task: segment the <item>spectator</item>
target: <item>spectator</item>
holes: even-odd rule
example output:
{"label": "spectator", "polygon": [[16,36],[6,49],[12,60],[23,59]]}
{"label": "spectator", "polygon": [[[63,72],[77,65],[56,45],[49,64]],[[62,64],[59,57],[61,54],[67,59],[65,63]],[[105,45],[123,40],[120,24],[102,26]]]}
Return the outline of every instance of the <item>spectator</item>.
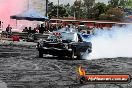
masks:
{"label": "spectator", "polygon": [[47,31],[48,33],[49,29],[48,25],[47,24],[45,27],[45,33]]}
{"label": "spectator", "polygon": [[12,26],[11,28],[9,24],[6,29],[6,37],[11,37],[12,33]]}
{"label": "spectator", "polygon": [[53,30],[53,25],[50,25],[49,31],[52,32]]}
{"label": "spectator", "polygon": [[61,25],[59,25],[58,28],[59,31],[61,29]]}
{"label": "spectator", "polygon": [[6,29],[7,34],[8,33],[10,29],[10,25],[8,25]]}
{"label": "spectator", "polygon": [[53,26],[53,31],[56,31],[57,29],[56,25]]}
{"label": "spectator", "polygon": [[32,33],[37,33],[36,29],[35,27],[32,31]]}
{"label": "spectator", "polygon": [[32,28],[30,26],[28,31],[29,35],[32,31]]}
{"label": "spectator", "polygon": [[67,25],[66,27],[66,31],[70,31],[70,25]]}
{"label": "spectator", "polygon": [[47,30],[45,28],[42,23],[41,25],[38,29],[39,31],[39,33],[44,34],[42,33]]}
{"label": "spectator", "polygon": [[26,27],[25,27],[22,32],[28,32],[28,28]]}

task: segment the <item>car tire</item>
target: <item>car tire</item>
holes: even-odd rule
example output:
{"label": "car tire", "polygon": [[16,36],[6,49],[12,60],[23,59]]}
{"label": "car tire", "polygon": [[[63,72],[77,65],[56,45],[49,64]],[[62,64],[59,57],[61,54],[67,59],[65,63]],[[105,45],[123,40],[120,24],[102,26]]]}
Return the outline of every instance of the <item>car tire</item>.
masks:
{"label": "car tire", "polygon": [[92,51],[92,49],[90,48],[88,48],[88,53],[91,53]]}
{"label": "car tire", "polygon": [[39,51],[39,58],[43,58],[43,54],[42,51]]}
{"label": "car tire", "polygon": [[83,57],[85,53],[86,52],[79,52],[79,54],[78,58],[81,59],[85,59]]}
{"label": "car tire", "polygon": [[71,59],[75,59],[75,52],[73,50],[71,54]]}

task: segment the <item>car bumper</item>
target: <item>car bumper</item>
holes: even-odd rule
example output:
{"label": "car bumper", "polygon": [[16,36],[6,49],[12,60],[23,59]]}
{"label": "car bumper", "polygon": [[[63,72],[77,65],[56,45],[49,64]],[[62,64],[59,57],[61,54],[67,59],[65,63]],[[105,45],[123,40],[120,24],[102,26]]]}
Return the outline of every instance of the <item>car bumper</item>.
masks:
{"label": "car bumper", "polygon": [[65,49],[51,48],[44,47],[42,48],[38,48],[38,51],[43,53],[44,54],[48,54],[56,56],[70,56],[72,52],[72,49]]}

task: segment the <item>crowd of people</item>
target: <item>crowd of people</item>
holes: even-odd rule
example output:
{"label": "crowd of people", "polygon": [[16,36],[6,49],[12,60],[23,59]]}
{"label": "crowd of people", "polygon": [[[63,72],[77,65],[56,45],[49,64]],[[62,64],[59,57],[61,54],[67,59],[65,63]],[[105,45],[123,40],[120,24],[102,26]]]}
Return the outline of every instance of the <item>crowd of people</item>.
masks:
{"label": "crowd of people", "polygon": [[8,23],[8,26],[7,26],[5,31],[2,31],[1,36],[1,37],[5,37],[8,38],[12,36],[12,28]]}
{"label": "crowd of people", "polygon": [[77,25],[70,24],[66,25],[61,25],[63,24],[57,25],[52,24],[54,25],[51,24],[49,25],[40,24],[42,25],[36,25],[38,26],[34,28],[30,27],[25,27],[22,32],[35,33],[41,33],[42,34],[47,32],[51,32],[62,29],[62,28],[66,28],[64,29],[69,30],[70,28],[75,29],[78,31],[79,30],[84,30],[82,29]]}
{"label": "crowd of people", "polygon": [[[50,24],[46,25],[44,24],[40,24],[42,25],[38,25],[35,27],[31,26],[33,27],[26,27],[21,31],[24,32],[28,33],[28,39],[29,37],[31,41],[32,38],[32,40],[36,39],[35,33],[39,33],[42,34],[51,32],[59,30],[62,31],[60,30],[64,31],[77,32],[90,34],[94,34],[94,30],[97,29],[99,29],[98,27],[94,27],[92,28],[85,26],[87,25],[83,25],[69,24],[65,25],[59,24],[60,25],[56,24]],[[7,26],[5,31],[2,31],[2,32],[1,36],[4,37],[8,38],[12,38],[18,41],[19,39],[19,35],[13,35],[12,31],[12,27],[9,25]],[[104,29],[102,28],[100,28],[102,30]]]}
{"label": "crowd of people", "polygon": [[44,26],[44,24],[40,24],[42,25],[36,25],[38,26],[34,28],[30,27],[25,27],[22,32],[35,33],[41,33],[42,34],[46,32],[51,31],[57,28],[52,27],[50,29],[49,26]]}
{"label": "crowd of people", "polygon": [[[70,29],[70,28],[74,29],[78,31],[82,30],[84,29],[81,29],[78,25],[70,24],[66,25],[58,24],[60,25],[52,24],[48,25],[40,24],[42,25],[37,25],[35,28],[31,27],[26,27],[21,31],[23,32],[27,32],[28,34],[33,33],[31,34],[37,33],[41,33],[42,34],[47,32],[51,32],[62,29],[65,29],[66,31]],[[4,33],[5,33],[5,34],[10,36],[12,33],[12,27],[9,25],[8,25]],[[88,30],[89,30],[89,29],[88,28]],[[88,33],[89,33],[89,32],[88,31]]]}

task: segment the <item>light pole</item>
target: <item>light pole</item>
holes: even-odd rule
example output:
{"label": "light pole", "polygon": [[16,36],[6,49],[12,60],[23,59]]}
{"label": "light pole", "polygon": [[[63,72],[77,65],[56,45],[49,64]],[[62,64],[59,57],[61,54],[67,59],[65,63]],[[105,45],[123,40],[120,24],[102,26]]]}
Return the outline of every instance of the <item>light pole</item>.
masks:
{"label": "light pole", "polygon": [[46,15],[48,18],[48,0],[46,0]]}
{"label": "light pole", "polygon": [[59,0],[58,1],[57,12],[57,18],[59,18]]}
{"label": "light pole", "polygon": [[[59,0],[58,0],[57,11],[57,19],[59,18]],[[58,30],[58,24],[56,26]],[[56,23],[58,23],[58,22],[56,19]]]}

